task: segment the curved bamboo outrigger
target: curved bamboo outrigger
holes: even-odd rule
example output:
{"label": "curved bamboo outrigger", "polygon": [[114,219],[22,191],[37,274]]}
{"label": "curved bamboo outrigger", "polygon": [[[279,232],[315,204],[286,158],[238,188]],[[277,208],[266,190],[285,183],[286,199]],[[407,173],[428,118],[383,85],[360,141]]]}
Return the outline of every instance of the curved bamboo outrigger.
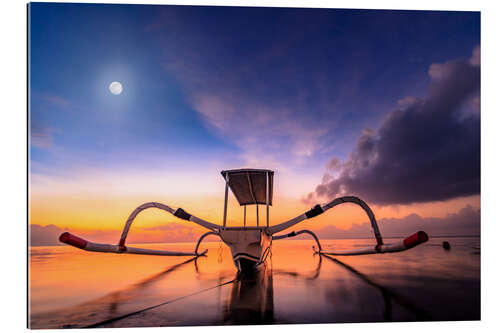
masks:
{"label": "curved bamboo outrigger", "polygon": [[[88,251],[151,255],[174,256],[192,256],[197,257],[205,254],[207,250],[199,252],[200,244],[205,237],[212,235],[220,237],[223,242],[230,247],[235,265],[241,271],[246,271],[254,268],[264,262],[271,251],[272,241],[296,236],[306,233],[313,237],[318,247],[315,251],[320,254],[339,255],[361,255],[404,251],[412,248],[427,241],[429,236],[424,232],[420,231],[398,242],[390,244],[384,244],[375,216],[369,206],[360,198],[353,196],[345,196],[337,198],[324,205],[317,205],[308,211],[290,220],[273,226],[269,226],[269,208],[272,204],[272,193],[274,172],[270,170],[256,169],[238,169],[221,172],[226,184],[224,206],[223,224],[219,225],[206,221],[188,213],[181,208],[174,209],[164,204],[153,202],[145,203],[138,207],[131,213],[126,222],[118,244],[101,244],[91,242],[66,232],[60,235],[59,240],[64,243]],[[376,241],[376,245],[366,248],[343,251],[324,251],[318,238],[311,230],[293,231],[287,234],[275,235],[280,232],[290,228],[303,221],[317,216],[342,203],[354,203],[361,207],[368,216]],[[200,237],[193,252],[181,252],[145,249],[126,246],[126,239],[131,226],[137,215],[144,210],[151,208],[155,208],[163,210],[181,219],[195,223],[209,230]],[[240,205],[244,207],[244,215],[243,226],[233,227],[227,226],[227,214],[228,192],[229,187]],[[246,220],[247,205],[256,205],[256,226],[246,226]],[[259,226],[259,205],[266,205],[266,225]]]}

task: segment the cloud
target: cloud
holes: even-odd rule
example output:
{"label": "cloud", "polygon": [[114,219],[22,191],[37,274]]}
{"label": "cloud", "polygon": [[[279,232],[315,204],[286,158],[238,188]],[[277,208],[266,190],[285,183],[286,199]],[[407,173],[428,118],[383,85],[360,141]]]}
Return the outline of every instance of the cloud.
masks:
{"label": "cloud", "polygon": [[[176,223],[169,223],[152,227],[146,227],[142,228],[136,226],[132,228],[127,237],[127,243],[131,244],[136,243],[162,243],[191,242],[196,241],[201,235],[203,231],[200,227],[180,224]],[[70,228],[61,228],[54,225],[43,226],[36,224],[30,224],[30,246],[47,246],[62,245],[58,239],[61,233],[67,231],[90,241],[100,243],[107,243],[116,244],[121,234],[121,230],[74,230]]]}
{"label": "cloud", "polygon": [[41,92],[32,92],[31,96],[30,127],[30,143],[33,147],[45,149],[52,148],[54,145],[54,134],[61,131],[46,122],[50,119],[47,112],[57,111],[58,112],[68,110],[72,105],[67,99],[51,93]]}
{"label": "cloud", "polygon": [[407,107],[411,105],[416,103],[417,102],[417,98],[414,96],[408,96],[399,100],[398,99],[398,104],[404,107]]}
{"label": "cloud", "polygon": [[282,17],[283,23],[271,35],[266,29],[266,40],[255,40],[256,28],[240,31],[237,38],[226,38],[227,32],[219,33],[198,30],[196,25],[179,24],[165,28],[162,35],[167,46],[163,66],[165,70],[179,81],[185,90],[188,101],[209,130],[241,149],[240,159],[254,167],[282,168],[306,162],[326,145],[325,135],[331,134],[332,125],[340,116],[330,107],[333,102],[331,82],[335,79],[325,73],[324,63],[328,65],[328,59],[310,59],[306,57],[319,57],[324,53],[318,54],[306,46],[311,42],[304,33],[290,34],[288,27],[296,25],[297,16],[290,14]]}
{"label": "cloud", "polygon": [[328,131],[327,125],[316,119],[304,116],[308,113],[303,111],[300,105],[292,106],[258,101],[258,95],[252,97],[236,88],[227,88],[215,91],[208,89],[206,91],[198,90],[192,93],[192,103],[195,110],[201,115],[208,127],[222,137],[229,140],[244,151],[242,155],[246,161],[254,163],[263,157],[273,157],[270,162],[274,164],[284,156],[296,162],[301,162],[322,148],[321,139]]}
{"label": "cloud", "polygon": [[[467,236],[480,234],[480,210],[468,205],[456,212],[442,218],[430,217],[424,218],[415,213],[402,218],[385,218],[378,221],[379,227],[384,237],[404,237],[422,229],[432,236]],[[133,227],[127,239],[128,244],[139,243],[160,243],[193,242],[197,240],[204,231],[199,228],[175,223],[170,223],[157,226],[144,228]],[[62,245],[57,239],[62,232],[69,231],[92,242],[110,243],[115,244],[119,238],[122,230],[101,231],[103,230],[83,231],[73,230],[66,228],[62,229],[54,225],[43,226],[35,224],[30,224],[30,246],[47,246]],[[322,239],[363,238],[369,238],[373,236],[371,226],[367,221],[353,225],[348,229],[340,229],[331,224],[313,231]]]}
{"label": "cloud", "polygon": [[53,146],[53,134],[55,130],[49,127],[43,126],[37,126],[32,124],[31,129],[30,141],[31,145],[38,148],[42,148],[47,149]]}
{"label": "cloud", "polygon": [[[416,214],[412,214],[402,218],[388,218],[379,220],[378,225],[381,231],[383,237],[403,237],[408,236],[417,231],[422,230],[428,233],[431,237],[444,236],[475,236],[480,234],[480,210],[467,205],[456,213],[449,214],[442,218],[429,217],[425,218]],[[370,225],[367,221],[360,224],[354,224],[348,229],[342,229],[329,225],[315,231],[320,238],[326,239],[359,238],[369,238],[374,236]]]}
{"label": "cloud", "polygon": [[62,232],[66,231],[54,225],[43,226],[35,224],[30,224],[30,246],[46,246],[59,245],[58,238]]}
{"label": "cloud", "polygon": [[48,103],[62,108],[66,108],[70,106],[70,102],[66,99],[57,95],[49,93],[40,93],[42,94],[38,94],[41,99]]}
{"label": "cloud", "polygon": [[480,83],[479,48],[475,48],[473,57],[469,60],[454,60],[439,64],[432,64],[429,69],[431,81],[428,97],[421,99],[408,97],[400,101],[401,108],[390,112],[378,130],[365,129],[358,138],[356,146],[347,159],[343,162],[337,175],[330,175],[329,166],[325,172],[329,175],[304,201],[311,201],[323,198],[330,199],[343,194],[357,195],[372,203],[382,205],[420,203],[478,194],[480,190],[480,116],[477,110],[479,106]]}
{"label": "cloud", "polygon": [[481,62],[481,57],[480,46],[478,46],[474,48],[472,57],[469,60],[472,65],[479,66]]}

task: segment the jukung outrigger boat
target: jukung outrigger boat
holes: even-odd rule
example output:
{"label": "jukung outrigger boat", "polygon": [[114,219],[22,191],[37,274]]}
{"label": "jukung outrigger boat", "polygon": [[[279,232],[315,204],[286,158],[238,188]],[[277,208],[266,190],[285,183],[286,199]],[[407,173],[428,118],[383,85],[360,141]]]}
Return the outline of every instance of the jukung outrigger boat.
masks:
{"label": "jukung outrigger boat", "polygon": [[[210,235],[216,235],[230,248],[235,265],[239,271],[249,271],[263,263],[270,254],[273,240],[277,240],[296,236],[306,233],[312,236],[316,242],[318,247],[314,249],[318,254],[340,255],[355,255],[376,254],[405,251],[427,241],[429,236],[424,232],[420,231],[398,242],[390,244],[384,244],[375,216],[369,206],[360,198],[353,196],[338,197],[324,205],[317,205],[308,211],[290,220],[270,227],[269,220],[269,208],[272,204],[273,198],[273,185],[274,171],[262,169],[237,169],[220,172],[225,180],[225,191],[223,221],[222,225],[212,223],[199,218],[187,212],[181,208],[174,209],[169,206],[155,202],[148,202],[138,207],[131,213],[126,222],[118,244],[101,244],[91,242],[66,232],[60,235],[59,240],[64,243],[87,251],[172,256],[193,256],[197,257],[205,254],[207,250],[199,252],[199,247],[203,239]],[[301,230],[283,234],[277,234],[288,229],[301,222],[315,217],[342,203],[353,203],[358,205],[367,213],[376,241],[376,245],[344,251],[324,251],[317,236],[311,230]],[[155,208],[164,210],[181,219],[192,222],[204,227],[210,231],[200,237],[193,252],[178,252],[147,249],[126,246],[125,242],[132,223],[138,214],[142,211],[150,208]],[[243,226],[227,226],[228,188],[232,191],[240,206],[243,206]],[[256,226],[247,226],[246,220],[247,206],[256,205]],[[259,219],[259,205],[265,205],[266,213],[266,221],[260,226]]]}

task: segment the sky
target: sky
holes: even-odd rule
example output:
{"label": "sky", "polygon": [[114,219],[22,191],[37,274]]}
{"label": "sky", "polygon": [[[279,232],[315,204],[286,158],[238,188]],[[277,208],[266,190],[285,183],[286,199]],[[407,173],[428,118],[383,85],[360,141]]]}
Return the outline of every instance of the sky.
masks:
{"label": "sky", "polygon": [[[131,211],[143,202],[156,201],[177,207],[215,223],[221,223],[224,183],[219,171],[234,168],[264,168],[276,171],[271,224],[279,223],[303,213],[317,203],[325,203],[339,195],[357,195],[371,204],[385,234],[408,234],[420,226],[439,234],[479,234],[480,210],[480,14],[476,12],[400,11],[312,9],[31,3],[29,9],[30,220],[32,244],[52,244],[60,232],[67,230],[103,241],[115,242]],[[129,237],[137,242],[191,241],[204,231],[160,211],[146,211],[138,217]],[[302,225],[328,237],[358,236],[368,220],[359,208],[347,204]],[[242,211],[231,197],[229,211],[229,225],[241,224]],[[121,95],[113,95],[107,87],[115,80],[124,86]]]}

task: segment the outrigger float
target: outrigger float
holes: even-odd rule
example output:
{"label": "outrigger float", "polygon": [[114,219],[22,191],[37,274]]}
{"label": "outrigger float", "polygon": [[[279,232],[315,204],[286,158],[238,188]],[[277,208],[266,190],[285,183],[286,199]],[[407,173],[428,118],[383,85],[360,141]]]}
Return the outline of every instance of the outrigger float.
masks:
{"label": "outrigger float", "polygon": [[[220,172],[225,180],[225,188],[223,224],[219,225],[201,219],[187,212],[181,208],[174,209],[167,205],[155,202],[148,202],[138,207],[131,213],[126,222],[118,244],[102,244],[91,242],[66,232],[60,235],[59,241],[86,251],[168,256],[192,256],[197,257],[205,254],[207,250],[199,252],[199,247],[203,239],[210,235],[218,236],[230,248],[235,265],[239,271],[249,271],[265,262],[271,251],[272,241],[297,236],[305,233],[311,235],[316,242],[318,247],[314,249],[316,253],[339,256],[375,254],[405,251],[427,241],[429,236],[424,232],[420,231],[398,242],[390,244],[384,244],[375,216],[369,206],[362,200],[354,196],[347,196],[339,197],[324,205],[317,205],[308,211],[290,220],[270,227],[269,220],[269,208],[272,204],[273,198],[273,185],[274,171],[262,169],[237,169]],[[359,205],[366,213],[369,218],[376,242],[374,246],[343,251],[324,251],[317,236],[311,230],[301,230],[283,234],[277,234],[286,230],[307,219],[313,218],[342,203],[353,203]],[[178,218],[195,223],[209,230],[200,237],[193,252],[178,252],[147,249],[126,246],[126,239],[133,221],[140,212],[150,208],[155,208],[167,211]],[[227,220],[228,188],[232,191],[238,202],[244,209],[243,226],[231,227],[226,225]],[[256,205],[256,226],[246,226],[246,213],[248,205]],[[259,225],[259,205],[265,205],[266,213],[265,225]]]}

